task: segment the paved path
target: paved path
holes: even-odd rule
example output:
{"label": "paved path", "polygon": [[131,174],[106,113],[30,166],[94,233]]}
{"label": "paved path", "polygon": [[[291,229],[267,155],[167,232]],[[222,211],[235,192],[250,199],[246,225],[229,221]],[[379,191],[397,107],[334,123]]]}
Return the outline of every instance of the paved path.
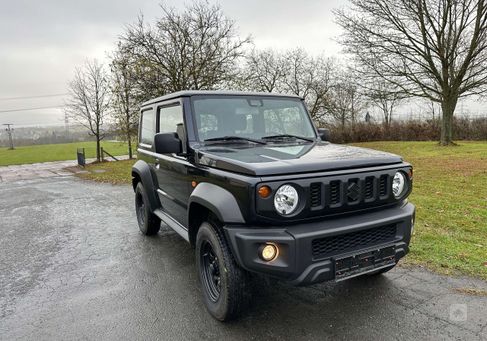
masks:
{"label": "paved path", "polygon": [[[77,166],[77,160],[68,160],[66,161],[60,161],[28,164],[5,166],[0,166],[0,182],[9,182],[21,180],[26,180],[40,178],[47,178],[73,175],[73,173],[64,168]],[[122,160],[128,159],[128,155],[123,156],[117,156],[117,159]],[[95,158],[86,160],[87,163],[94,162]]]}
{"label": "paved path", "polygon": [[257,279],[254,283],[254,301],[248,313],[240,320],[225,325],[213,320],[204,308],[195,271],[193,249],[177,235],[165,229],[153,237],[144,237],[138,232],[133,206],[133,192],[130,186],[115,186],[85,181],[74,177],[51,177],[42,179],[0,183],[0,340],[9,340],[299,340],[487,340],[487,297],[469,295],[459,292],[457,288],[475,288],[487,290],[487,283],[479,280],[439,276],[418,268],[408,269],[399,267],[384,276],[359,278],[338,283],[325,283],[303,288],[292,287],[284,283],[267,284]]}

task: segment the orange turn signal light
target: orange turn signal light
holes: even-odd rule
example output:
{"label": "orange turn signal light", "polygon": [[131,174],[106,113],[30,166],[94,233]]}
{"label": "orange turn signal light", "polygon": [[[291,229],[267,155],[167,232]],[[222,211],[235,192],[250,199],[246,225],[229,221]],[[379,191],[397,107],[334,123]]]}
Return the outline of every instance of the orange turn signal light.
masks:
{"label": "orange turn signal light", "polygon": [[409,179],[412,179],[413,177],[413,168],[410,168],[408,171],[408,175]]}
{"label": "orange turn signal light", "polygon": [[271,190],[269,186],[265,185],[263,186],[262,186],[258,189],[258,193],[261,198],[266,198],[270,196],[271,192]]}
{"label": "orange turn signal light", "polygon": [[197,182],[196,181],[192,181],[191,184],[191,185],[194,189],[197,185]]}

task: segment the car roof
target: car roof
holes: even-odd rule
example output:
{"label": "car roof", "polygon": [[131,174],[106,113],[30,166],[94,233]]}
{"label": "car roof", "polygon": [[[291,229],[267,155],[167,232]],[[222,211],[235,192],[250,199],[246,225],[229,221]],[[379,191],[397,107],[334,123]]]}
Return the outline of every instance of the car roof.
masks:
{"label": "car roof", "polygon": [[274,93],[264,92],[251,92],[241,91],[207,90],[185,90],[176,92],[162,96],[149,100],[141,104],[142,107],[156,103],[161,102],[168,100],[182,97],[201,96],[256,96],[277,97],[292,98],[299,99],[303,98],[295,95]]}

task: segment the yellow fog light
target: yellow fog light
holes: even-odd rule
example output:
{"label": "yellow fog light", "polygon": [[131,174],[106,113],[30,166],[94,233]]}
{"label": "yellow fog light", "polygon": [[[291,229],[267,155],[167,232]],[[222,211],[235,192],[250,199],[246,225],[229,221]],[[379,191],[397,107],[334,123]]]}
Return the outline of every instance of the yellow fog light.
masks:
{"label": "yellow fog light", "polygon": [[278,254],[278,249],[276,245],[275,244],[267,243],[260,248],[260,255],[263,260],[268,262],[273,260],[277,258]]}

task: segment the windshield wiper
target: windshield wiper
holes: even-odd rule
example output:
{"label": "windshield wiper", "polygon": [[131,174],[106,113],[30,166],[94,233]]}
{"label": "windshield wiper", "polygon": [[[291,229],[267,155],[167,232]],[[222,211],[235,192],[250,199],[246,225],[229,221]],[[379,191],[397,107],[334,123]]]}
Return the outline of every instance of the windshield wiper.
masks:
{"label": "windshield wiper", "polygon": [[298,139],[311,142],[314,142],[314,139],[306,137],[296,135],[288,134],[278,134],[280,135],[276,135],[266,136],[262,137],[263,140],[281,139],[286,138],[291,138]]}
{"label": "windshield wiper", "polygon": [[216,141],[214,142],[221,141],[245,141],[252,142],[258,144],[266,144],[266,142],[255,139],[238,136],[225,136],[221,137],[218,137],[206,139],[205,138],[204,142],[209,142]]}

